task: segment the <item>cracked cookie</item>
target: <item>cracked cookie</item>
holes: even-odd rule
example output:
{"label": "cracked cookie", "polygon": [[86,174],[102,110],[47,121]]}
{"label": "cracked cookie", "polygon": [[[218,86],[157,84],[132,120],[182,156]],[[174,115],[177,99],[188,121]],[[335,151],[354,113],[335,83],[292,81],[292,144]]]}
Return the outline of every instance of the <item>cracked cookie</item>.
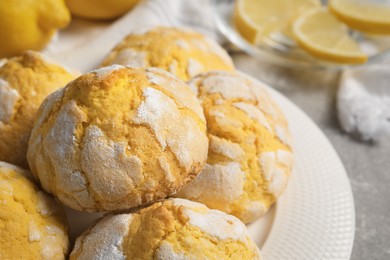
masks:
{"label": "cracked cookie", "polygon": [[33,182],[28,179],[30,173],[10,164],[0,162],[0,202],[1,206],[0,215],[0,259],[65,259],[68,249],[68,231],[64,209],[55,201],[43,192],[39,190]]}
{"label": "cracked cookie", "polygon": [[28,168],[26,156],[28,140],[35,120],[37,111],[42,102],[49,94],[62,87],[75,77],[73,73],[68,71],[63,67],[52,62],[37,52],[31,51],[27,51],[20,56],[2,60],[0,67],[0,161],[5,161],[20,166],[24,168]]}
{"label": "cracked cookie", "polygon": [[204,203],[210,208],[217,209],[233,215],[239,218],[245,223],[253,222],[264,214],[282,193],[286,185],[292,169],[293,162],[290,135],[287,122],[282,112],[263,86],[238,73],[230,72],[215,71],[199,75],[188,83],[200,100],[206,117],[208,137],[210,141],[208,159],[204,169],[195,180],[182,189],[176,196]]}
{"label": "cracked cookie", "polygon": [[148,207],[136,211],[129,214],[108,215],[96,223],[77,238],[75,246],[70,256],[70,260],[83,259],[205,259],[261,259],[260,251],[254,242],[250,239],[245,225],[235,217],[216,210],[211,210],[202,204],[181,199],[170,199],[161,202],[157,202]]}
{"label": "cracked cookie", "polygon": [[118,65],[113,65],[83,75],[48,97],[41,106],[29,143],[28,158],[31,170],[46,191],[54,195],[62,202],[73,209],[87,211],[111,211],[131,208],[163,198],[173,194],[196,176],[203,168],[207,158],[208,144],[204,114],[198,100],[187,84],[165,71],[155,68],[131,68]]}
{"label": "cracked cookie", "polygon": [[234,70],[233,62],[227,52],[213,40],[193,31],[175,28],[165,27],[157,27],[141,34],[130,34],[111,51],[101,65],[104,66],[115,64],[129,65],[133,67],[157,67],[165,70],[184,80],[188,80],[198,74],[212,70]]}

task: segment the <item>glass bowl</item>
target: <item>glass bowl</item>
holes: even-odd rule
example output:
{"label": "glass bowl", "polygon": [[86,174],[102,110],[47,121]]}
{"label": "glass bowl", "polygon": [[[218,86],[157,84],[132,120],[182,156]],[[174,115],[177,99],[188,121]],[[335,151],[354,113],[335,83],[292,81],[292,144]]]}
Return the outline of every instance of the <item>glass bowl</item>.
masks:
{"label": "glass bowl", "polygon": [[212,12],[218,28],[228,40],[240,49],[257,59],[261,61],[286,67],[302,69],[316,69],[337,70],[377,63],[389,56],[390,56],[390,37],[376,36],[371,36],[363,34],[353,30],[349,31],[350,35],[357,41],[361,48],[368,56],[368,60],[366,63],[357,65],[334,63],[320,60],[312,56],[299,47],[293,40],[280,33],[271,35],[260,45],[252,45],[242,37],[233,24],[233,20],[234,0],[211,0]]}

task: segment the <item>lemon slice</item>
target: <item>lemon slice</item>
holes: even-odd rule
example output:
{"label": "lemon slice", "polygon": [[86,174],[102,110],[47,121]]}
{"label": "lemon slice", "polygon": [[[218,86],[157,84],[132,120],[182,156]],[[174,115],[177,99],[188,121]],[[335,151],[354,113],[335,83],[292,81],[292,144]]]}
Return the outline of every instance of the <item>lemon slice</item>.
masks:
{"label": "lemon slice", "polygon": [[276,32],[284,32],[288,31],[289,26],[294,19],[302,13],[309,9],[320,5],[320,0],[240,0],[236,0],[233,21],[241,35],[250,42],[255,44],[263,41],[269,35]]}
{"label": "lemon slice", "polygon": [[294,21],[292,31],[299,45],[308,52],[314,56],[330,61],[340,63],[346,63],[353,64],[364,63],[368,58],[366,54],[362,52],[358,45],[348,34],[348,28],[340,22],[325,8],[315,8],[310,10]]}
{"label": "lemon slice", "polygon": [[333,0],[329,2],[329,7],[333,14],[350,27],[354,29],[373,34],[390,34],[390,5],[387,4],[373,3],[373,1],[339,0]]}

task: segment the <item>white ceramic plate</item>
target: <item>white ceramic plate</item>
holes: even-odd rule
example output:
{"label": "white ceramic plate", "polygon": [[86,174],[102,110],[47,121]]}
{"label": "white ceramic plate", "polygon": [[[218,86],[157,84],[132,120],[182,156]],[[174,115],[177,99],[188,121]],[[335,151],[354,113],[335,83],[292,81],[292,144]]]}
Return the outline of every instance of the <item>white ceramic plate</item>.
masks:
{"label": "white ceramic plate", "polygon": [[[268,87],[288,119],[294,143],[295,168],[285,192],[265,218],[248,226],[252,237],[260,246],[265,259],[295,259],[299,260],[308,259],[350,259],[354,239],[355,223],[355,215],[353,197],[349,181],[344,168],[336,152],[319,128],[295,105],[272,88]],[[262,223],[268,221],[268,228]]]}
{"label": "white ceramic plate", "polygon": [[[312,121],[297,107],[287,99],[270,87],[266,86],[284,111],[289,122],[294,142],[295,168],[285,193],[262,219],[248,226],[251,235],[261,249],[265,259],[298,259],[349,259],[351,252],[354,238],[355,216],[353,198],[349,182],[344,168],[334,149],[324,135]],[[92,24],[84,24],[80,26],[75,25],[60,35],[60,41],[56,41],[46,53],[53,58],[71,67],[85,71],[93,68],[107,53],[115,44],[117,40],[125,36],[117,29],[124,27],[117,24],[104,29],[100,27],[103,33],[96,36],[96,26]],[[68,216],[70,223],[72,240],[79,234],[95,219],[100,215],[76,212],[68,209]],[[88,44],[82,43],[78,36],[90,35],[93,39],[88,40]],[[118,23],[127,24],[123,20]],[[64,42],[68,46],[61,46]]]}

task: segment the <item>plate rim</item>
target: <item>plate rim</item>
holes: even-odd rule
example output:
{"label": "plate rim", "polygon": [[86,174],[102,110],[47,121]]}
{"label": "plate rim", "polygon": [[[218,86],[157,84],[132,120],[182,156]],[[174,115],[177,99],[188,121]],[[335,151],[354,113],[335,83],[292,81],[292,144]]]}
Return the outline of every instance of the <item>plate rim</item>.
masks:
{"label": "plate rim", "polygon": [[[308,251],[317,251],[317,256],[313,256],[309,258],[297,258],[293,255],[288,255],[289,259],[334,259],[335,257],[338,259],[350,259],[354,243],[356,227],[356,217],[355,206],[351,184],[344,166],[337,152],[327,137],[316,124],[307,114],[284,95],[266,83],[240,70],[235,70],[240,74],[258,83],[267,89],[285,114],[288,121],[290,129],[293,135],[293,140],[295,139],[294,132],[295,129],[291,129],[292,121],[291,114],[295,114],[299,117],[304,120],[308,127],[310,132],[316,136],[322,143],[322,147],[327,149],[328,153],[333,159],[339,172],[340,176],[338,176],[343,183],[342,185],[345,190],[345,196],[349,207],[350,221],[350,233],[348,238],[342,238],[343,241],[339,242],[344,244],[341,251],[332,253],[332,248],[318,247],[310,249],[305,249]],[[284,213],[280,211],[287,205],[285,200],[292,188],[291,180],[290,180],[285,192],[278,200],[275,204],[276,208],[275,217],[273,220],[272,227],[261,249],[265,259],[285,259],[286,255],[280,256],[274,253],[269,252],[270,248],[275,248],[274,241],[272,240],[280,240],[281,234],[275,234],[274,227],[281,225],[280,214]],[[295,141],[293,145],[294,157],[296,149],[300,145]],[[294,175],[298,174],[295,166],[292,174]],[[337,244],[339,241],[333,241]],[[294,249],[292,252],[297,253]]]}

